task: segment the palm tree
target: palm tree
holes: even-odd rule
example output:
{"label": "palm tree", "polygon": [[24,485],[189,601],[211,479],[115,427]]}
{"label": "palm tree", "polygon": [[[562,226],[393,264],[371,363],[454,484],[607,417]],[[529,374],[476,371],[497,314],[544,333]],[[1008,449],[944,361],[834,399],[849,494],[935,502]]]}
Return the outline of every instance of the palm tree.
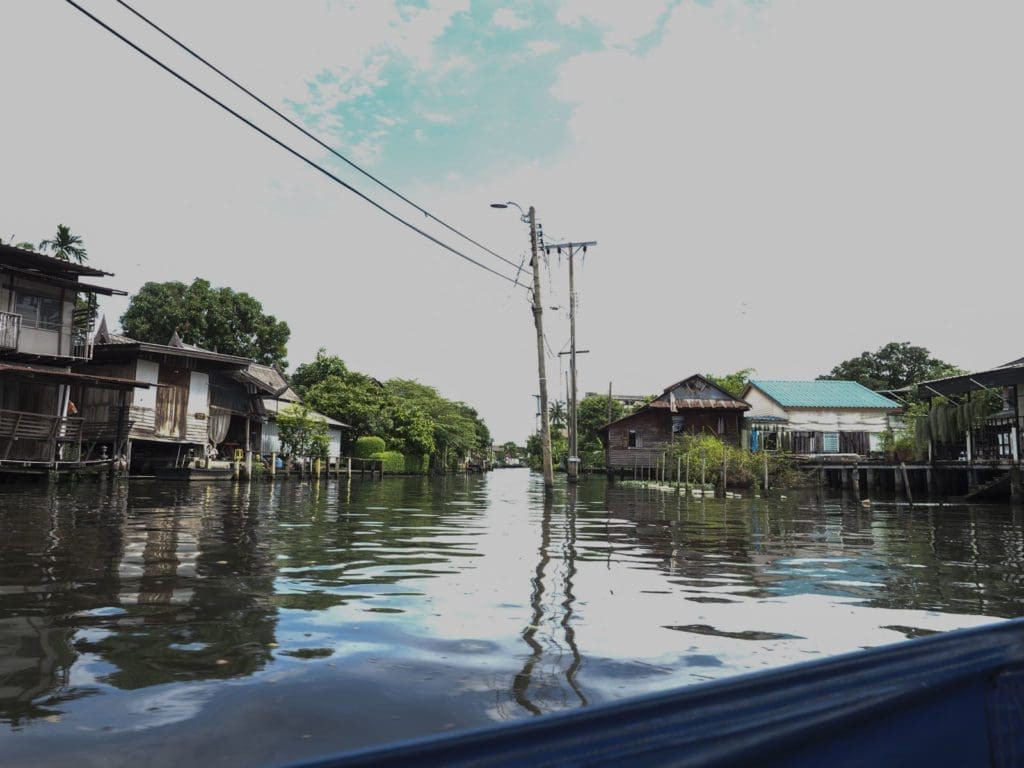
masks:
{"label": "palm tree", "polygon": [[39,247],[42,251],[51,250],[56,258],[66,261],[76,260],[80,265],[88,258],[81,237],[73,234],[68,226],[59,223],[56,235],[53,239],[40,241]]}
{"label": "palm tree", "polygon": [[567,423],[565,405],[560,401],[554,400],[549,407],[549,422],[552,430],[561,430],[565,428]]}

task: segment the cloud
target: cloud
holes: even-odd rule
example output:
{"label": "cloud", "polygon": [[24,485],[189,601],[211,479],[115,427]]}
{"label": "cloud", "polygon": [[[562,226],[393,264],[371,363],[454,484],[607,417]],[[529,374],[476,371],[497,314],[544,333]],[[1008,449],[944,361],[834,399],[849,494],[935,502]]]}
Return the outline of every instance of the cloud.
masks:
{"label": "cloud", "polygon": [[430,123],[435,124],[443,124],[447,125],[454,123],[454,118],[452,115],[434,112],[422,112],[420,117]]}
{"label": "cloud", "polygon": [[585,23],[593,24],[601,30],[606,44],[613,47],[627,47],[637,42],[638,39],[655,31],[658,22],[678,0],[643,0],[639,2],[594,2],[590,0],[563,0],[557,16],[559,22],[568,26],[578,26]]}
{"label": "cloud", "polygon": [[557,51],[560,47],[558,43],[548,40],[541,40],[537,41],[532,41],[527,44],[527,48],[533,55],[540,56]]}
{"label": "cloud", "polygon": [[509,8],[501,8],[496,10],[492,17],[492,22],[495,26],[512,31],[523,29],[530,26],[531,22],[527,19],[522,18]]}

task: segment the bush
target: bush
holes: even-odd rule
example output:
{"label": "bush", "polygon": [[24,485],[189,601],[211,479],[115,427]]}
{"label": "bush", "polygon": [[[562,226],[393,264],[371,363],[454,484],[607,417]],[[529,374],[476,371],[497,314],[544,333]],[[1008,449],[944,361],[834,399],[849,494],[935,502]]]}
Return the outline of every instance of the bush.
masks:
{"label": "bush", "polygon": [[730,487],[760,487],[763,481],[764,462],[767,457],[770,484],[774,487],[791,485],[797,478],[786,455],[775,452],[750,452],[734,446],[725,446],[721,440],[710,434],[685,435],[681,442],[675,444],[665,460],[669,461],[667,476],[673,476],[678,466],[676,457],[681,457],[684,470],[689,456],[691,483],[699,483],[702,461],[706,469],[706,484],[720,485],[724,450],[727,468],[727,480]]}
{"label": "bush", "polygon": [[384,453],[386,446],[385,442],[382,438],[375,436],[365,436],[357,438],[354,449],[354,455],[358,458],[376,458],[375,454]]}
{"label": "bush", "polygon": [[367,458],[375,460],[381,460],[383,463],[383,472],[390,474],[400,474],[406,472],[406,459],[404,455],[397,451],[381,451],[374,454]]}

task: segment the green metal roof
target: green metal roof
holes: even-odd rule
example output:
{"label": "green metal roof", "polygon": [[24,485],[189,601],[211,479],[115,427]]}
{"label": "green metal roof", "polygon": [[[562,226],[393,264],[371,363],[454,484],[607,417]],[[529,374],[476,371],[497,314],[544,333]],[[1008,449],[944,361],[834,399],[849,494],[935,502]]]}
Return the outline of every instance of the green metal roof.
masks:
{"label": "green metal roof", "polygon": [[897,409],[901,406],[894,401],[876,393],[856,382],[823,380],[803,381],[753,380],[748,382],[759,389],[783,407],[818,408],[852,408]]}

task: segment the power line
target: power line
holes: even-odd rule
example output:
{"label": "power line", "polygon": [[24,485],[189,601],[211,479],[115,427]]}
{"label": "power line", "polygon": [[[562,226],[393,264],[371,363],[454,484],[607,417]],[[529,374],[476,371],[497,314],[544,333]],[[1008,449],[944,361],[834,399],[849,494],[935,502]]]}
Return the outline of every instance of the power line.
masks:
{"label": "power line", "polygon": [[350,159],[333,148],[230,76],[123,0],[116,0],[116,2],[165,37],[267,109],[323,148],[421,213],[450,231],[512,267],[518,267],[516,263],[504,257],[447,223],[364,169]]}
{"label": "power line", "polygon": [[421,229],[363,193],[317,163],[263,129],[210,94],[127,38],[73,0],[64,0],[100,26],[171,75],[209,100],[272,142],[395,220],[439,246],[482,269],[518,286],[516,280],[476,260]]}

